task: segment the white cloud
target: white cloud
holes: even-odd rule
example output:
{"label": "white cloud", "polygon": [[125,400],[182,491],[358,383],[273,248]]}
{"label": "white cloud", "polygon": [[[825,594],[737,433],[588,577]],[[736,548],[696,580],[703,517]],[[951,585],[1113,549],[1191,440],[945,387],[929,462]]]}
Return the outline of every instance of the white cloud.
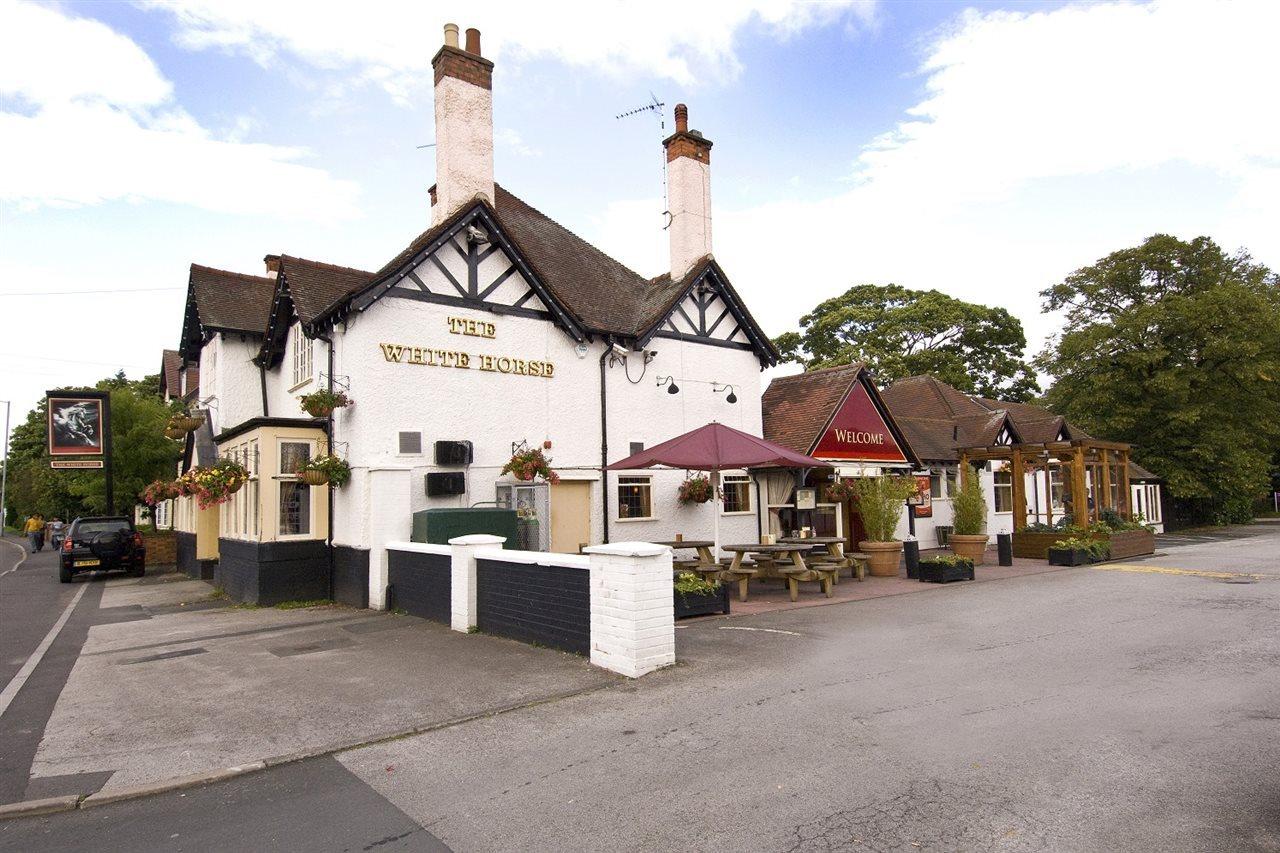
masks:
{"label": "white cloud", "polygon": [[541,156],[541,151],[528,145],[518,131],[512,128],[500,128],[494,132],[495,144],[522,157],[536,157]]}
{"label": "white cloud", "polygon": [[298,162],[307,156],[305,149],[241,142],[247,128],[240,124],[219,140],[172,100],[173,86],[138,45],[98,21],[72,18],[45,7],[8,2],[0,4],[0,92],[7,97],[0,115],[0,198],[23,207],[88,205],[115,200],[153,200],[192,205],[213,211],[329,221],[356,216],[356,186]]}
{"label": "white cloud", "polygon": [[447,20],[483,31],[483,55],[497,59],[554,58],[571,65],[609,73],[641,73],[669,78],[685,86],[707,79],[732,79],[740,69],[734,41],[740,29],[755,23],[786,39],[808,28],[843,20],[851,27],[870,27],[875,19],[877,0],[829,0],[820,4],[803,0],[723,0],[701,3],[666,0],[633,3],[529,2],[522,0],[478,4],[453,0],[428,4],[411,0],[363,4],[356,13],[350,6],[301,2],[262,3],[255,0],[143,0],[144,6],[173,14],[179,24],[178,43],[195,50],[212,48],[244,53],[265,66],[289,56],[323,70],[358,70],[362,79],[385,89],[396,101],[405,102],[430,79],[430,61],[441,42],[441,26]]}
{"label": "white cloud", "polygon": [[[792,328],[800,314],[854,283],[892,281],[918,288],[938,288],[967,299],[1006,306],[1024,320],[1033,352],[1058,321],[1040,313],[1038,292],[1074,269],[1162,230],[1186,237],[1209,234],[1230,250],[1246,244],[1260,261],[1280,266],[1280,112],[1274,109],[1274,34],[1280,30],[1280,4],[1158,2],[1150,5],[1091,4],[1035,13],[966,12],[924,49],[924,97],[898,125],[860,151],[851,151],[853,187],[829,197],[785,200],[735,210],[716,204],[715,253],[771,333]],[[645,203],[613,203],[594,233],[600,245],[645,270],[665,267],[667,257],[645,235],[653,224]],[[733,139],[716,138],[727,149]]]}

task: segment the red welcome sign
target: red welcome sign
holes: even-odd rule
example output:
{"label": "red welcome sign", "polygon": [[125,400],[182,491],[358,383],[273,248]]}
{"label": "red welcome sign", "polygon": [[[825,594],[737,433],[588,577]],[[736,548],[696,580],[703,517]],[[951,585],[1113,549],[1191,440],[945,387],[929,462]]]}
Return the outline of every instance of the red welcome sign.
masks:
{"label": "red welcome sign", "polygon": [[862,382],[857,382],[848,394],[810,455],[821,459],[884,462],[907,462],[905,455],[894,439],[886,423],[877,410]]}

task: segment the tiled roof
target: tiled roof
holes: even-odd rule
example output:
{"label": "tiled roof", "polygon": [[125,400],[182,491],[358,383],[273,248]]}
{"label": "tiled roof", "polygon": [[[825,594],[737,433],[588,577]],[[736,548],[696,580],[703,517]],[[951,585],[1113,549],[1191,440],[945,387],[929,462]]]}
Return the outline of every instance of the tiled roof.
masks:
{"label": "tiled roof", "polygon": [[282,255],[280,259],[280,275],[284,278],[298,318],[305,324],[310,324],[325,311],[367,285],[374,279],[374,273],[290,256]]}
{"label": "tiled roof", "polygon": [[[671,308],[676,298],[705,265],[700,265],[681,281],[672,282],[669,275],[647,280],[500,186],[495,184],[495,213],[500,224],[541,281],[568,312],[588,330],[632,337],[645,331]],[[377,281],[398,271],[439,236],[450,229],[469,207],[423,232],[378,271],[371,280]]]}
{"label": "tiled roof", "polygon": [[764,438],[798,452],[807,454],[863,369],[863,363],[845,365],[774,378],[762,396]]}
{"label": "tiled roof", "polygon": [[1043,407],[1030,404],[996,400],[988,398],[974,398],[981,404],[991,409],[1003,409],[1007,411],[1023,441],[1029,443],[1051,442],[1057,440],[1062,427],[1066,426],[1072,439],[1090,439],[1089,435],[1077,427],[1066,422],[1065,418]]}
{"label": "tiled roof", "polygon": [[1136,463],[1130,461],[1128,466],[1130,481],[1159,481],[1161,478],[1157,475],[1144,468]]}
{"label": "tiled roof", "polygon": [[275,283],[274,278],[246,275],[193,264],[190,268],[190,282],[201,327],[263,334],[274,295]]}
{"label": "tiled roof", "polygon": [[198,364],[189,365],[186,369],[187,381],[186,387],[187,391],[185,395],[181,394],[182,358],[180,351],[165,349],[162,356],[161,385],[161,391],[167,390],[171,396],[183,396],[190,397],[194,395],[198,389],[199,377],[199,368]]}

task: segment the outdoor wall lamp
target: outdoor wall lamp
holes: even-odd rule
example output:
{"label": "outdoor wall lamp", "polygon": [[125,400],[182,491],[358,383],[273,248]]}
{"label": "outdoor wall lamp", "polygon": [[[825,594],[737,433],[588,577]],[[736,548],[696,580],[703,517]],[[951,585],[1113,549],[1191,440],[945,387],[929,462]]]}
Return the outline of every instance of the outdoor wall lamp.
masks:
{"label": "outdoor wall lamp", "polygon": [[728,391],[725,401],[730,404],[735,404],[738,398],[735,393],[733,385],[725,384],[718,387],[713,383],[713,393],[719,393],[723,391]]}
{"label": "outdoor wall lamp", "polygon": [[674,376],[659,376],[656,381],[657,387],[667,386],[667,393],[673,395],[679,393],[679,388],[675,382]]}

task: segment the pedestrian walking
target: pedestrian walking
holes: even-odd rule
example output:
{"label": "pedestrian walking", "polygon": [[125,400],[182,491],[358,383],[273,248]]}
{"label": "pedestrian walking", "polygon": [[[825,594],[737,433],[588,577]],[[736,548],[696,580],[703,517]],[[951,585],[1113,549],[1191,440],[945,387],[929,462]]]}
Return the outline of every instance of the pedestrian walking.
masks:
{"label": "pedestrian walking", "polygon": [[24,527],[24,532],[28,535],[32,551],[37,552],[42,550],[44,542],[44,535],[45,521],[43,517],[40,513],[34,513],[27,521]]}
{"label": "pedestrian walking", "polygon": [[50,546],[53,550],[58,550],[61,546],[64,535],[66,525],[60,518],[55,516],[49,523],[48,527]]}

